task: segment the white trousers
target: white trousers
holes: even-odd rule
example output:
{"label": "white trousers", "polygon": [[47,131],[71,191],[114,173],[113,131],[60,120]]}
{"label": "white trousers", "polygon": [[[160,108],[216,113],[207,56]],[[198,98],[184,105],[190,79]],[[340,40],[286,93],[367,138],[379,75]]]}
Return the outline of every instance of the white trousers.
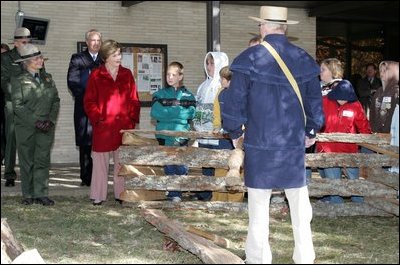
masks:
{"label": "white trousers", "polygon": [[[249,223],[248,232],[245,249],[246,255],[246,264],[272,264],[272,256],[269,241],[269,207],[271,194],[272,190],[268,189],[260,189],[248,188],[248,203]],[[289,203],[294,240],[295,244],[292,258],[296,264],[310,264],[314,263],[315,255],[312,239],[312,235],[310,223],[312,219],[312,209],[309,198],[307,186],[301,188],[285,189],[285,193]]]}

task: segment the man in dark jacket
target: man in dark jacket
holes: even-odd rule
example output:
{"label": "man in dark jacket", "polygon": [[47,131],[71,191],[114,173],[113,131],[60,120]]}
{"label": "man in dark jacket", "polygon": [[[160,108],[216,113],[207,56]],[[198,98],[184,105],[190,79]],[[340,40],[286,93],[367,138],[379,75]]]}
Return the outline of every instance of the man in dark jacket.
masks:
{"label": "man in dark jacket", "polygon": [[356,91],[358,98],[364,109],[365,114],[368,115],[370,107],[371,107],[371,101],[374,94],[378,88],[382,86],[382,84],[381,80],[377,77],[376,76],[377,72],[377,68],[375,64],[371,63],[368,63],[365,69],[366,71],[366,75],[364,78],[360,79],[356,85]]}
{"label": "man in dark jacket", "polygon": [[80,176],[82,181],[80,186],[90,186],[92,175],[92,160],[91,156],[92,142],[92,127],[84,110],[83,101],[87,83],[90,74],[93,69],[98,67],[103,62],[98,54],[102,42],[101,33],[94,29],[90,29],[85,35],[87,47],[85,51],[77,53],[72,55],[69,66],[67,79],[68,83],[68,87],[72,94],[75,100],[74,111],[74,118],[75,138],[76,144],[79,148]]}
{"label": "man in dark jacket", "polygon": [[[284,189],[289,203],[295,244],[293,259],[296,264],[312,264],[315,258],[310,224],[312,217],[312,210],[307,189],[305,173],[305,147],[311,146],[315,141],[316,133],[323,124],[322,98],[318,78],[320,70],[314,59],[302,49],[290,43],[285,35],[287,24],[295,24],[299,22],[287,20],[287,8],[282,7],[262,6],[260,12],[260,18],[250,17],[260,23],[260,33],[264,40],[261,44],[249,48],[236,57],[231,66],[232,78],[229,89],[224,93],[224,105],[222,116],[224,121],[223,128],[228,131],[235,145],[243,133],[242,129],[245,124],[245,134],[244,139],[245,157],[244,162],[245,184],[248,188],[249,227],[246,243],[246,264],[271,264],[272,256],[269,244],[269,206],[272,189]],[[275,58],[264,45],[268,46],[265,42],[270,44],[288,68],[298,87],[298,92],[291,84]]]}

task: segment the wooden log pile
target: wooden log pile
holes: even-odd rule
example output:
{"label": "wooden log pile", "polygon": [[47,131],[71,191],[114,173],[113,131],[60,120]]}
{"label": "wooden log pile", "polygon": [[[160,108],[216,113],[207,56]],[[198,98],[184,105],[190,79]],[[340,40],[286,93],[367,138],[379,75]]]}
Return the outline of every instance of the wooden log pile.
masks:
{"label": "wooden log pile", "polygon": [[[155,140],[140,136],[141,134],[150,135],[157,133],[173,136],[179,136],[197,138],[223,138],[227,136],[218,133],[200,132],[187,132],[136,130],[126,130],[124,134],[124,145],[120,149],[120,161],[122,165],[120,175],[126,176],[126,190],[132,190],[137,189],[157,191],[168,191],[172,190],[189,191],[201,191],[205,190],[223,192],[242,192],[247,191],[242,179],[236,178],[236,182],[226,177],[214,177],[197,175],[177,176],[169,176],[149,174],[143,174],[136,170],[136,166],[161,166],[173,164],[184,164],[191,168],[211,167],[229,169],[229,164],[234,165],[228,159],[238,150],[215,150],[192,147],[173,147],[159,146]],[[306,166],[315,168],[322,167],[367,167],[366,179],[351,180],[343,179],[338,181],[318,178],[313,178],[309,185],[309,192],[311,197],[319,197],[331,194],[346,196],[357,195],[372,198],[377,198],[381,203],[375,203],[382,209],[398,216],[398,213],[390,200],[396,198],[399,185],[398,174],[386,171],[382,167],[399,166],[398,153],[398,147],[390,146],[390,134],[347,134],[341,133],[329,134],[317,134],[317,141],[334,142],[345,142],[362,144],[368,146],[376,146],[382,152],[374,154],[359,153],[355,154],[329,153],[320,153],[306,154]],[[366,216],[371,211],[365,211]],[[159,194],[157,198],[163,196]]]}
{"label": "wooden log pile", "polygon": [[[239,148],[235,150],[216,150],[191,147],[175,147],[159,146],[155,139],[141,136],[141,134],[149,135],[160,134],[192,138],[226,138],[226,135],[216,133],[137,130],[124,131],[123,144],[120,148],[120,158],[121,168],[119,175],[126,177],[125,186],[126,190],[121,197],[125,202],[142,208],[142,214],[145,219],[173,241],[197,256],[206,263],[218,263],[243,264],[243,260],[228,251],[217,246],[227,247],[229,240],[217,236],[193,227],[189,227],[167,218],[159,209],[197,210],[242,212],[247,211],[247,204],[235,202],[199,202],[187,201],[179,203],[163,200],[165,191],[190,191],[245,192],[246,188],[239,174],[242,163],[243,153]],[[367,169],[366,174],[362,178],[355,180],[342,179],[336,180],[312,178],[309,184],[309,193],[312,198],[313,214],[317,216],[335,217],[340,216],[399,216],[399,202],[397,198],[399,183],[399,175],[383,169],[383,167],[399,166],[398,154],[400,148],[390,146],[390,134],[349,134],[337,133],[335,134],[317,134],[317,141],[355,143],[368,147],[378,153],[375,154],[362,154],[322,153],[306,154],[306,166],[314,168],[321,167],[363,167]],[[191,174],[183,176],[165,176],[162,171],[155,173],[148,169],[154,167],[160,168],[165,165],[185,165],[192,169],[198,169],[205,167],[228,169],[228,174],[224,177],[203,176],[199,174]],[[358,195],[364,197],[364,203],[347,202],[342,204],[330,204],[321,202],[314,198],[330,194],[344,196]],[[270,214],[283,215],[288,214],[288,205],[284,203],[270,205]]]}

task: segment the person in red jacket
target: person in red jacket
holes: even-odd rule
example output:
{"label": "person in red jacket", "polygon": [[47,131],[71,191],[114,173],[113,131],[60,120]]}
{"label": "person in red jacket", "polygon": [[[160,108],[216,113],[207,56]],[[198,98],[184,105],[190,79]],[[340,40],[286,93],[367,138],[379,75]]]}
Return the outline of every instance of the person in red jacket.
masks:
{"label": "person in red jacket", "polygon": [[[348,80],[341,80],[336,86],[326,97],[323,97],[323,107],[325,118],[325,124],[321,131],[324,133],[348,133],[355,134],[359,133],[366,134],[371,134],[371,128],[369,122],[366,117],[362,105],[358,100],[352,85]],[[351,143],[325,142],[317,142],[317,153],[358,153],[358,148],[357,144]],[[320,171],[321,177],[325,177],[331,179],[340,179],[342,168],[340,167],[333,167],[331,168],[325,168]],[[350,168],[346,168],[348,179],[358,179],[359,175],[359,168]],[[333,196],[325,196],[322,200],[326,202],[335,203],[343,203],[343,198],[334,194]],[[363,202],[363,198],[359,196],[352,196],[351,198],[353,202]]]}
{"label": "person in red jacket", "polygon": [[108,179],[109,163],[110,156],[113,156],[114,162],[114,195],[116,200],[121,203],[120,195],[124,188],[124,178],[118,176],[119,166],[119,154],[118,149],[122,143],[122,138],[121,129],[133,129],[139,121],[140,107],[136,85],[132,74],[130,70],[121,66],[121,45],[117,42],[113,40],[106,40],[101,47],[99,53],[105,63],[91,73],[88,82],[84,98],[84,108],[93,127],[92,146],[93,170],[90,197],[93,201],[93,205],[101,205],[106,200]]}

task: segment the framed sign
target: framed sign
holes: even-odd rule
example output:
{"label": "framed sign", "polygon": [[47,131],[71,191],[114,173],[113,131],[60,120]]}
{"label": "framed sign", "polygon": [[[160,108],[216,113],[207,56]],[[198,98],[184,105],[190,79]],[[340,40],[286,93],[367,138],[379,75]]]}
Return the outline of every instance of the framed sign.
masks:
{"label": "framed sign", "polygon": [[[150,106],[153,93],[166,86],[166,82],[165,78],[168,59],[167,45],[161,44],[148,44],[126,43],[119,43],[123,46],[122,51],[122,66],[123,66],[131,70],[135,79],[137,86],[140,100],[143,107]],[[80,52],[86,50],[87,48],[86,42],[77,42],[77,51]]]}

